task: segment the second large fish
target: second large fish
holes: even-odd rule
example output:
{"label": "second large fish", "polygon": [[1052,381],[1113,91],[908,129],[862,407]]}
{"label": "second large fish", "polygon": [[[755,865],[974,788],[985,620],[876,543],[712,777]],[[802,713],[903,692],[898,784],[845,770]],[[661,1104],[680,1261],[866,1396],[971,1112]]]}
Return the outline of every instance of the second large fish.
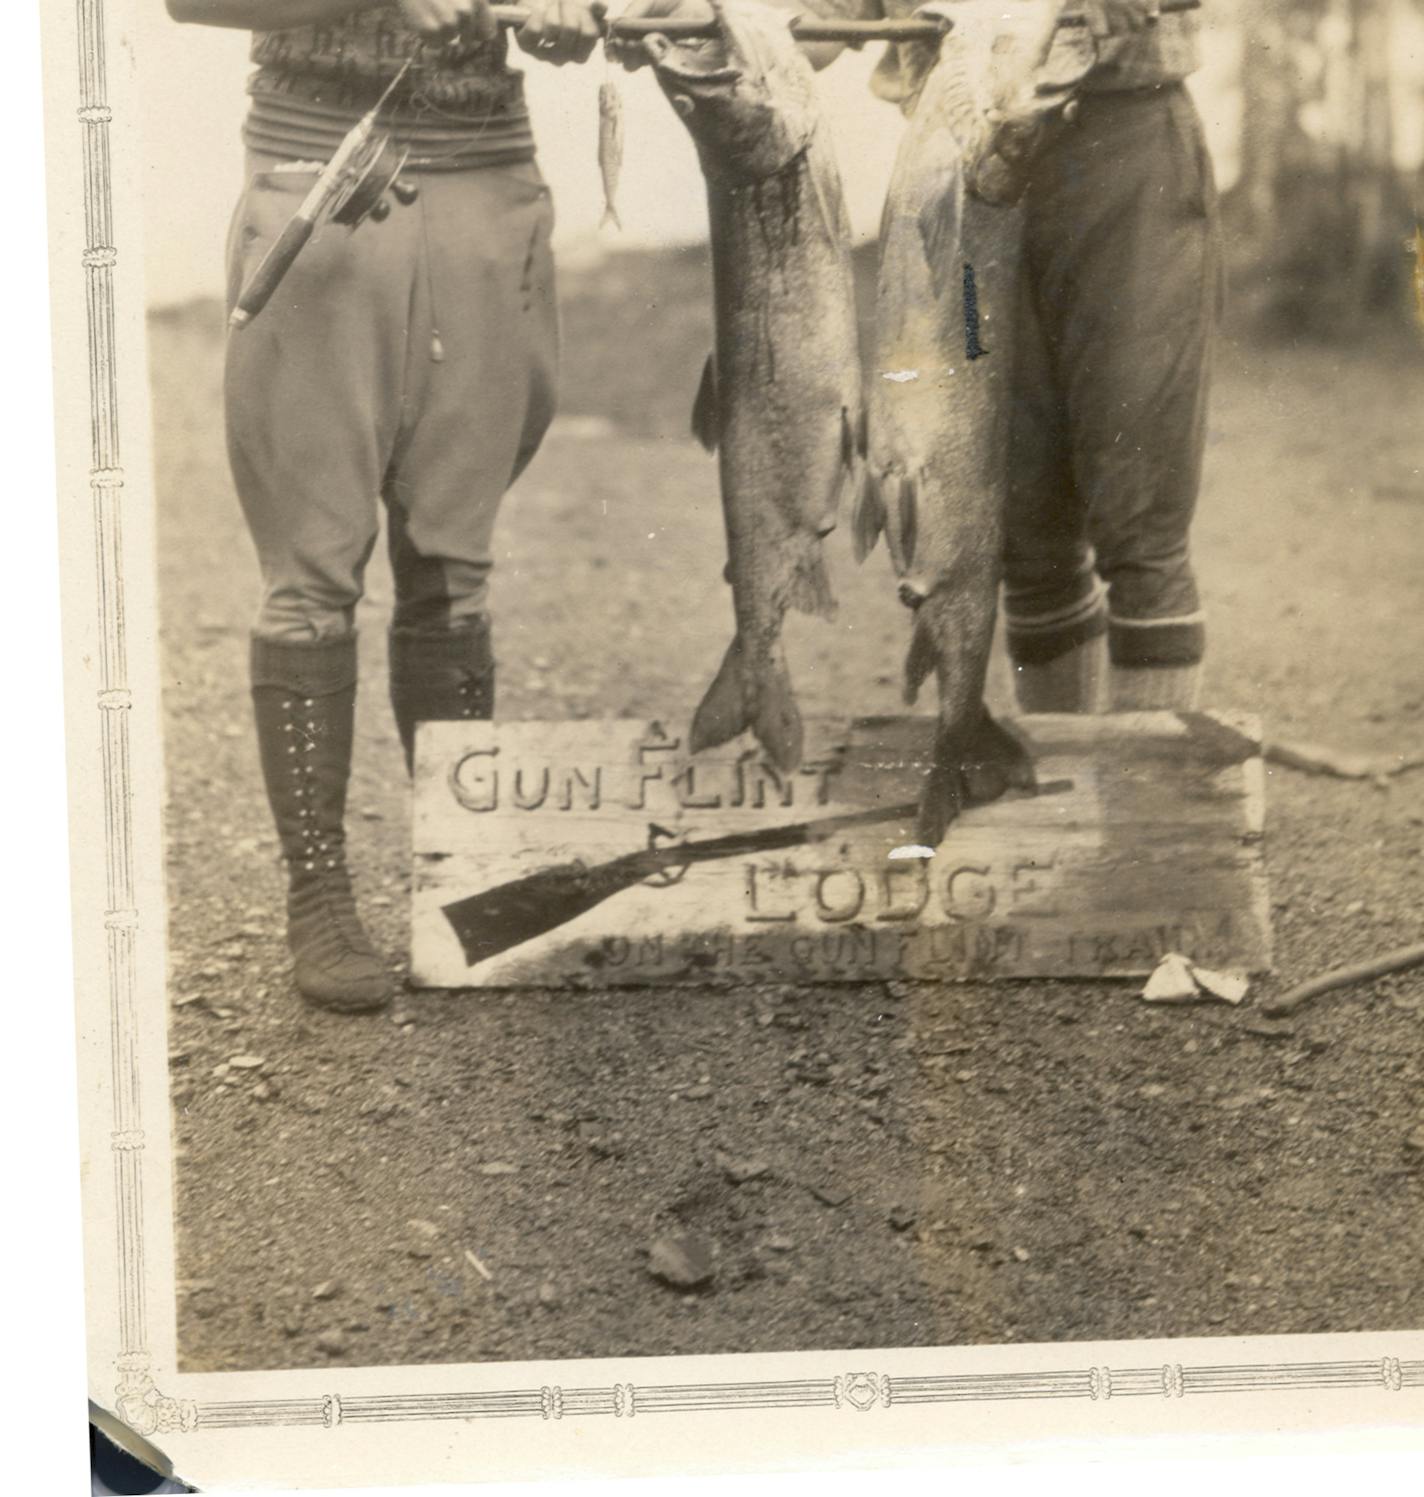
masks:
{"label": "second large fish", "polygon": [[955,21],[912,109],[893,172],[883,217],[877,300],[877,372],[870,416],[872,476],[856,512],[856,551],[863,556],[883,529],[899,579],[900,598],[914,613],[904,681],[909,702],[932,673],[940,690],[935,762],[921,801],[917,839],[933,849],[962,808],[1033,783],[1033,768],[1021,743],[991,719],[983,699],[1000,580],[1023,214],[1019,202],[1033,154],[1090,64],[1047,67],[1062,0],[963,0],[937,9]]}
{"label": "second large fish", "polygon": [[828,133],[819,113],[812,70],[788,34],[789,14],[755,4],[713,0],[720,36],[710,44],[674,46],[661,36],[645,42],[659,83],[694,140],[707,184],[714,283],[715,344],[694,409],[694,428],[707,445],[717,448],[736,624],[736,636],[694,717],[689,743],[694,753],[751,730],[774,765],[787,771],[801,762],[804,731],[789,679],[781,635],[788,607],[829,617],[834,608],[821,543],[835,523],[841,495],[858,481],[863,442],[860,372],[848,221]]}

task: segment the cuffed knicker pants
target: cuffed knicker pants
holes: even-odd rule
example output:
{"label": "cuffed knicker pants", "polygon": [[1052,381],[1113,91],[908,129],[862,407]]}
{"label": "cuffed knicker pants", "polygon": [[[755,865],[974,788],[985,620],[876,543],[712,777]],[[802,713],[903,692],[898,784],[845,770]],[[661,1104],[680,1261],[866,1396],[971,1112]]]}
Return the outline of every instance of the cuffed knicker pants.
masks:
{"label": "cuffed knicker pants", "polygon": [[[539,445],[554,411],[558,334],[550,239],[553,205],[536,163],[526,162],[420,175],[418,201],[353,230],[327,223],[307,245],[265,309],[243,330],[229,334],[225,374],[226,428],[233,477],[261,564],[262,596],[254,632],[260,637],[308,642],[348,634],[378,531],[378,500],[386,502],[397,627],[440,630],[485,611],[494,524],[501,500]],[[228,304],[313,184],[310,171],[277,171],[278,160],[252,153],[249,182],[234,216],[228,254]]]}
{"label": "cuffed knicker pants", "polygon": [[1200,660],[1205,643],[1201,607],[1188,553],[1188,535],[1200,482],[1212,345],[1221,296],[1221,257],[1214,182],[1199,120],[1185,87],[1175,83],[1158,89],[1084,95],[1077,121],[1057,135],[1035,166],[1028,199],[1021,301],[1018,312],[1005,575],[1008,644],[1017,664],[1044,663],[1108,629],[1111,660],[1128,667],[1187,665]]}

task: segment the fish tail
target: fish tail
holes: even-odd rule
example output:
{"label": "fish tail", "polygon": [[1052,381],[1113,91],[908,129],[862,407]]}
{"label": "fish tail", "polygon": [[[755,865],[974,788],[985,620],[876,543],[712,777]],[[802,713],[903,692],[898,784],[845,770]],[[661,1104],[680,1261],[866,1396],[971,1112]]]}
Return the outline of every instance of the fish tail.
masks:
{"label": "fish tail", "polygon": [[750,728],[775,767],[788,773],[800,765],[803,749],[803,728],[784,656],[779,646],[773,652],[764,671],[753,677],[749,671],[740,633],[731,643],[717,674],[694,714],[688,745],[692,754],[728,742]]}
{"label": "fish tail", "polygon": [[933,848],[939,845],[952,822],[968,807],[987,804],[1013,788],[1032,791],[1037,785],[1032,760],[1022,742],[997,722],[981,707],[976,723],[968,734],[942,724],[936,734],[933,764],[920,801],[915,835],[921,845]]}
{"label": "fish tail", "polygon": [[598,229],[603,230],[610,227],[622,232],[623,226],[618,212],[613,202],[606,202]]}

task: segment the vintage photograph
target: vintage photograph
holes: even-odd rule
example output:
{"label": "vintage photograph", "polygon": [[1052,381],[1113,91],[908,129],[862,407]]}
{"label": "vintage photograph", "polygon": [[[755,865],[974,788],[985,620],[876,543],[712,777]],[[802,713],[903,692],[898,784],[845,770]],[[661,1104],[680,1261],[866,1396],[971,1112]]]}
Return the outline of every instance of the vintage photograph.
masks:
{"label": "vintage photograph", "polygon": [[[154,487],[166,963],[166,1045],[172,1180],[176,1361],[181,1374],[1404,1331],[1424,1323],[1424,426],[1424,4],[1413,0],[645,0],[607,11],[600,0],[170,0],[130,9],[108,39],[133,67]],[[1424,1384],[1424,1363],[1375,1363],[1385,1388]],[[834,1396],[891,1399],[874,1377]]]}

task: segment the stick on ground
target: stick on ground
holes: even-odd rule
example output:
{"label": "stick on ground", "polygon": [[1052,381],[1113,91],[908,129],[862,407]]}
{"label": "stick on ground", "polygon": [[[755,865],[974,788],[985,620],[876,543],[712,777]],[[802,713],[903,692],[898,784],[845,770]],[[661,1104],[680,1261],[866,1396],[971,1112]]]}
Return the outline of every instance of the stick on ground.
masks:
{"label": "stick on ground", "polygon": [[1291,1013],[1311,999],[1326,992],[1424,964],[1424,944],[1393,950],[1370,961],[1340,968],[1330,971],[1297,986],[1263,1008],[1263,1013],[1274,1017]]}

